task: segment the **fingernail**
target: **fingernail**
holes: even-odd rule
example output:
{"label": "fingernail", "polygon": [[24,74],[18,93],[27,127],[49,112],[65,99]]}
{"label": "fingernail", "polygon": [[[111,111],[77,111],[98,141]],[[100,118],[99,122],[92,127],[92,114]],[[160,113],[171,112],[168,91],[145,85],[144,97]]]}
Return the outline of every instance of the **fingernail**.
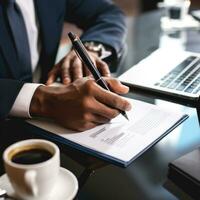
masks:
{"label": "fingernail", "polygon": [[63,84],[67,84],[70,83],[70,79],[66,77],[67,78],[64,78],[63,82],[65,83]]}
{"label": "fingernail", "polygon": [[132,108],[131,104],[128,104],[126,107],[126,111],[130,111]]}

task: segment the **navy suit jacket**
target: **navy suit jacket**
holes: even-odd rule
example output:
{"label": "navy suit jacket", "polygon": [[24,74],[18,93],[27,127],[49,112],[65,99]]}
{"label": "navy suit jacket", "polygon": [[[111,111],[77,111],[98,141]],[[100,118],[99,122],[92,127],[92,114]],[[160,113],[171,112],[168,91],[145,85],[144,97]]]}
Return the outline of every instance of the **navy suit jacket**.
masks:
{"label": "navy suit jacket", "polygon": [[[119,57],[123,48],[123,40],[125,32],[125,28],[124,17],[121,11],[108,0],[34,0],[36,12],[39,21],[41,42],[42,44],[42,49],[40,57],[40,65],[42,69],[42,78],[45,82],[49,71],[54,65],[63,25],[64,21],[74,23],[85,31],[82,37],[82,41],[97,41],[112,47],[115,55]],[[4,0],[0,0],[0,120],[5,119],[7,116],[20,90],[25,82],[31,82],[32,76],[31,74],[26,77],[22,77],[19,69],[24,66],[19,66],[11,35],[9,31],[5,15],[5,7],[3,4]]]}

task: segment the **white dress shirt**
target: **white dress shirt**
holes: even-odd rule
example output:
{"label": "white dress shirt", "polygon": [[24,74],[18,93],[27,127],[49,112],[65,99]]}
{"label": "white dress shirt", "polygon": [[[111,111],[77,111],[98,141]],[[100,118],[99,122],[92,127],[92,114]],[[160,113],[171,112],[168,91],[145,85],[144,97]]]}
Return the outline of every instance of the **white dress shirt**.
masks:
{"label": "white dress shirt", "polygon": [[[33,74],[34,73],[37,67],[39,59],[40,52],[39,33],[39,27],[37,22],[37,18],[35,13],[35,9],[33,0],[16,0],[16,2],[20,8],[24,19],[27,31],[30,49],[32,69]],[[29,118],[31,117],[29,111],[31,101],[35,91],[41,84],[31,83],[27,83],[25,84],[24,84],[17,97],[15,101],[9,114],[11,116]]]}

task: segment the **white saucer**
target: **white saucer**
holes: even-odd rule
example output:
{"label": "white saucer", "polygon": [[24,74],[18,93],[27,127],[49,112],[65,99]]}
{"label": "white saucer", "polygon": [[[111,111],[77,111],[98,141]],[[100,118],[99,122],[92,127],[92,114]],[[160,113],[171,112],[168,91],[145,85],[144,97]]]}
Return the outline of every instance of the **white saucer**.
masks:
{"label": "white saucer", "polygon": [[[78,190],[78,182],[76,178],[73,173],[66,169],[62,168],[60,168],[59,179],[58,177],[58,182],[55,188],[53,189],[52,194],[50,198],[47,199],[49,200],[72,200],[75,196]],[[14,197],[14,191],[10,182],[6,174],[5,174],[0,177],[0,188],[6,190],[8,195]]]}

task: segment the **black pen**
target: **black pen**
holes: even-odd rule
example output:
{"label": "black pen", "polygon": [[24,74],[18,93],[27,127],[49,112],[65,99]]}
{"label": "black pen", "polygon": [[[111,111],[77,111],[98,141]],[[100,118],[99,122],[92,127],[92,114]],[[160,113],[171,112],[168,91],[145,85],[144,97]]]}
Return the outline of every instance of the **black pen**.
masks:
{"label": "black pen", "polygon": [[[109,91],[111,91],[110,90],[105,80],[102,78],[100,73],[97,68],[92,61],[88,54],[86,49],[81,41],[76,35],[71,32],[69,32],[68,35],[73,45],[73,47],[78,56],[85,65],[89,70],[98,84],[103,88]],[[129,120],[127,115],[125,111],[119,110],[122,115],[128,120]]]}

